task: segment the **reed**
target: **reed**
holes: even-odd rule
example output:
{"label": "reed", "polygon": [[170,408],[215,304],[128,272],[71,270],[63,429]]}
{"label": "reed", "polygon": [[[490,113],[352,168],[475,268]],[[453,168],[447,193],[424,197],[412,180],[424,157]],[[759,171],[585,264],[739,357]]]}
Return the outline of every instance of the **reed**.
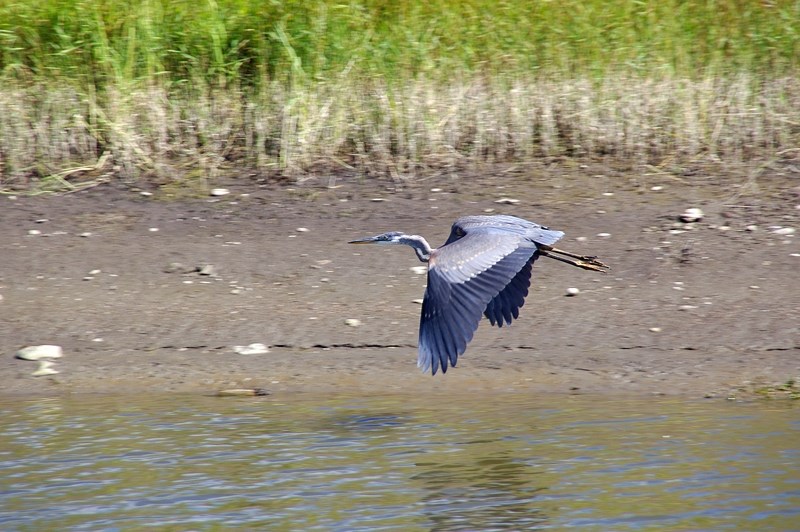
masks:
{"label": "reed", "polygon": [[800,143],[800,81],[796,75],[800,54],[800,2],[566,0],[558,2],[500,1],[285,1],[31,0],[0,3],[0,188],[23,185],[78,168],[96,168],[76,175],[177,176],[200,173],[209,178],[234,165],[269,174],[296,174],[323,165],[352,168],[366,174],[387,171],[408,175],[436,166],[524,160],[548,156],[610,157],[651,164],[664,160],[699,157],[749,160],[792,149]]}

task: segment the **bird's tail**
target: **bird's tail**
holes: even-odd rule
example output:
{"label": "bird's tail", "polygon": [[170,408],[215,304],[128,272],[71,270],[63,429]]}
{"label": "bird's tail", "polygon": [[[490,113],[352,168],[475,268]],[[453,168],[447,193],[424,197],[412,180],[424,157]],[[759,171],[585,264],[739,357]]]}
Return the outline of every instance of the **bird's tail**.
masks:
{"label": "bird's tail", "polygon": [[540,227],[535,230],[533,235],[529,237],[535,244],[542,245],[551,246],[561,239],[565,233],[561,231],[548,229],[544,227]]}

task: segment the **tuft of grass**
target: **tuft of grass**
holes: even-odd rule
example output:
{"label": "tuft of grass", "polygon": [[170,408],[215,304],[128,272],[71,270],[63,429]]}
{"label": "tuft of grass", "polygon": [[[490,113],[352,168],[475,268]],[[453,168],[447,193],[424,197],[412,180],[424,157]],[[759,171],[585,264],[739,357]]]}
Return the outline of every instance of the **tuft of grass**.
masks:
{"label": "tuft of grass", "polygon": [[776,399],[781,398],[793,400],[800,400],[800,387],[795,379],[790,379],[784,383],[765,385],[754,388],[754,393],[758,396],[767,399]]}

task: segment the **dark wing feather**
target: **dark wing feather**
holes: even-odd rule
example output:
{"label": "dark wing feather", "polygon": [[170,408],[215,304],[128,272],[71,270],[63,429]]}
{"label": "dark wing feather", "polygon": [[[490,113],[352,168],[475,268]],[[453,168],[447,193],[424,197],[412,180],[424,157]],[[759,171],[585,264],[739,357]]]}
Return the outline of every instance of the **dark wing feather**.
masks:
{"label": "dark wing feather", "polygon": [[[487,306],[523,269],[527,268],[536,250],[535,244],[516,235],[478,228],[434,251],[429,262],[428,283],[423,302],[420,325],[418,366],[435,374],[440,367],[445,373],[449,365],[455,366],[459,357],[466,349],[467,344],[471,339]],[[513,314],[519,289],[531,277],[529,272],[517,281],[517,288],[508,292],[510,303],[497,307]]]}
{"label": "dark wing feather", "polygon": [[502,291],[489,302],[485,310],[484,314],[489,320],[491,324],[502,328],[505,325],[510,325],[513,320],[519,318],[519,309],[523,306],[529,291],[531,272],[533,264],[539,256],[538,250],[523,267],[505,287]]}

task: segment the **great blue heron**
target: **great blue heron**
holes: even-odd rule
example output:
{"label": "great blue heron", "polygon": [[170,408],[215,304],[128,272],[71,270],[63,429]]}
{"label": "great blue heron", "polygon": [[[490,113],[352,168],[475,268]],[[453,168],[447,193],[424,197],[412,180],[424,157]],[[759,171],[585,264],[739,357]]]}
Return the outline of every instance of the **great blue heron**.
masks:
{"label": "great blue heron", "polygon": [[503,327],[519,317],[519,310],[528,294],[533,263],[542,255],[588,270],[605,272],[609,267],[592,256],[581,256],[554,248],[553,244],[563,237],[563,233],[514,216],[462,216],[453,224],[449,238],[442,247],[433,249],[422,236],[391,232],[350,241],[351,244],[398,244],[412,246],[420,261],[428,263],[427,285],[421,310],[418,353],[418,367],[435,375],[439,367],[446,373],[449,364],[454,367],[477,328],[482,315],[486,316],[493,326]]}

